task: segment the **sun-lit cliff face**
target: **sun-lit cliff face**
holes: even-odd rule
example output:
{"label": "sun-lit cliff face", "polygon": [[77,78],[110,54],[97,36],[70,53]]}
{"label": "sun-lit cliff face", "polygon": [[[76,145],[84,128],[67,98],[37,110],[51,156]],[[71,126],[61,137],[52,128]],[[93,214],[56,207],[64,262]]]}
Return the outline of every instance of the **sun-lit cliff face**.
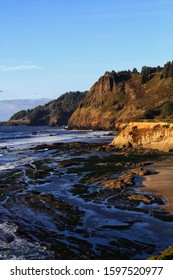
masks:
{"label": "sun-lit cliff face", "polygon": [[115,137],[111,144],[112,145],[116,146],[118,148],[131,147],[131,146],[135,148],[138,147],[146,148],[155,149],[168,152],[168,151],[173,150],[173,123],[161,122],[130,122],[127,126],[122,124],[122,128],[121,130]]}
{"label": "sun-lit cliff face", "polygon": [[131,121],[150,120],[162,121],[165,120],[173,121],[173,62],[169,62],[162,67],[150,67],[144,66],[140,73],[134,68],[133,71],[107,72],[102,76],[98,80],[91,88],[89,92],[70,92],[61,96],[56,100],[50,102],[43,106],[39,106],[31,110],[21,111],[11,117],[9,124],[44,125],[67,125],[71,129],[92,129],[115,130],[117,126]]}
{"label": "sun-lit cliff face", "polygon": [[143,76],[141,73],[128,71],[118,72],[106,72],[92,87],[80,105],[71,117],[68,124],[69,128],[84,129],[114,129],[123,122],[126,122],[144,119],[156,119],[158,120],[173,119],[173,81],[172,77],[163,78],[161,71],[154,68],[154,73],[150,74],[145,82],[142,80]]}
{"label": "sun-lit cliff face", "polygon": [[104,129],[111,129],[115,128],[115,121],[117,117],[117,112],[121,110],[128,101],[128,96],[124,90],[126,81],[130,79],[130,73],[126,72],[120,73],[122,74],[107,73],[101,77],[99,79],[91,88],[86,96],[83,101],[74,113],[70,119],[68,124],[70,128],[83,128]]}

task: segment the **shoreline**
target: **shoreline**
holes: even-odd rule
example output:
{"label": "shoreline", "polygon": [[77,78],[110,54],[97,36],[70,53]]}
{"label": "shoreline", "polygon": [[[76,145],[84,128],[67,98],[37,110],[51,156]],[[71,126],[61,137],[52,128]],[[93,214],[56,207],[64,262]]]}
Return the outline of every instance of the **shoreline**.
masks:
{"label": "shoreline", "polygon": [[[2,218],[6,221],[8,211],[8,222],[15,224],[15,231],[7,245],[4,243],[3,252],[7,252],[6,259],[11,259],[11,250],[20,236],[20,240],[29,246],[32,254],[36,239],[39,246],[44,245],[49,256],[43,254],[40,246],[37,258],[66,259],[145,259],[161,251],[172,243],[173,215],[168,217],[166,212],[158,213],[164,203],[163,199],[157,195],[145,191],[143,187],[143,180],[153,167],[150,161],[163,159],[163,154],[151,151],[119,150],[102,143],[70,142],[64,143],[41,144],[29,149],[31,153],[30,160],[10,171],[1,173],[0,187],[2,191],[1,202],[3,206]],[[8,240],[7,232],[4,232],[3,239]],[[26,254],[22,258],[29,259],[30,255]],[[15,255],[18,256],[18,249],[15,249]]]}
{"label": "shoreline", "polygon": [[153,163],[150,169],[154,170],[156,173],[148,176],[148,175],[144,177],[144,180],[142,184],[144,185],[146,191],[152,192],[156,194],[157,195],[161,196],[166,200],[166,204],[162,207],[165,211],[173,212],[173,184],[172,186],[173,178],[173,157],[171,158],[169,157],[165,160],[157,161]]}

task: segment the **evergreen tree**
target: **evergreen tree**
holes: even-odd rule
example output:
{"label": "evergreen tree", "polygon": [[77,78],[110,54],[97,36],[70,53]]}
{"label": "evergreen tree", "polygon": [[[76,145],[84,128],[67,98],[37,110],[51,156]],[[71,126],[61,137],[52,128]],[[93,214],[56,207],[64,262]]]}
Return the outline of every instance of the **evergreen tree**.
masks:
{"label": "evergreen tree", "polygon": [[169,68],[168,77],[173,77],[173,60],[170,64]]}
{"label": "evergreen tree", "polygon": [[136,68],[133,68],[132,72],[133,74],[137,74],[138,72]]}
{"label": "evergreen tree", "polygon": [[162,75],[164,79],[165,77],[165,79],[169,77],[173,77],[173,60],[172,62],[170,61],[168,62],[164,65],[161,75]]}

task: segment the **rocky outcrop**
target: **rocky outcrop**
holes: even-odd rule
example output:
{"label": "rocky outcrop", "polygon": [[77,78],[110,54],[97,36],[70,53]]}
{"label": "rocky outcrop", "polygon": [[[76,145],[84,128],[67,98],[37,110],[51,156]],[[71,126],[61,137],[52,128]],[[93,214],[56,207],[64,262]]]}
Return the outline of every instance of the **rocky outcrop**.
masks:
{"label": "rocky outcrop", "polygon": [[128,125],[122,124],[122,128],[120,128],[120,131],[115,137],[111,144],[112,145],[117,147],[118,148],[122,148],[131,147],[135,148],[139,147],[152,149],[156,149],[161,151],[165,151],[167,152],[173,150],[173,123],[161,122],[130,122]]}
{"label": "rocky outcrop", "polygon": [[[162,68],[152,68],[146,67],[141,73],[128,71],[116,72],[114,71],[105,73],[92,87],[80,105],[71,117],[68,124],[69,128],[82,129],[106,129],[108,130],[115,129],[117,125],[123,122],[127,122],[145,119],[169,120],[173,119],[173,78],[165,76],[165,79],[162,74]],[[146,74],[142,72],[147,69],[150,74]]]}
{"label": "rocky outcrop", "polygon": [[25,111],[21,111],[11,117],[9,124],[40,125],[67,125],[71,129],[93,129],[114,130],[120,123],[141,120],[173,120],[173,61],[164,65],[164,67],[150,67],[144,66],[139,73],[135,68],[133,71],[107,72],[93,85],[88,93],[72,92],[63,95],[56,100],[50,102],[43,106],[39,106],[34,109]]}
{"label": "rocky outcrop", "polygon": [[68,125],[70,128],[97,129],[112,129],[115,127],[116,113],[117,112],[124,107],[124,106],[128,101],[128,97],[124,91],[125,82],[129,80],[131,76],[129,72],[111,73],[107,72],[93,85],[88,93],[80,105],[70,118]]}
{"label": "rocky outcrop", "polygon": [[76,91],[78,92],[72,92],[66,93],[61,96],[57,99],[50,102],[42,106],[37,106],[36,108],[27,110],[23,110],[14,114],[6,124],[9,125],[59,125],[57,126],[67,125],[69,119],[72,114],[76,109],[85,96],[87,92],[82,92]]}

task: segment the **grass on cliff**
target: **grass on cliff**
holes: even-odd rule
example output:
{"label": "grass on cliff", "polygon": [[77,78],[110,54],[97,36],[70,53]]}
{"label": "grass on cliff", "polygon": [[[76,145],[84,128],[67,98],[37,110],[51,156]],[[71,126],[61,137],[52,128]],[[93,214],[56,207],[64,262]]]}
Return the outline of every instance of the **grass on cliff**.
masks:
{"label": "grass on cliff", "polygon": [[168,248],[163,251],[161,251],[158,255],[150,257],[149,260],[173,260],[173,246],[169,246]]}

